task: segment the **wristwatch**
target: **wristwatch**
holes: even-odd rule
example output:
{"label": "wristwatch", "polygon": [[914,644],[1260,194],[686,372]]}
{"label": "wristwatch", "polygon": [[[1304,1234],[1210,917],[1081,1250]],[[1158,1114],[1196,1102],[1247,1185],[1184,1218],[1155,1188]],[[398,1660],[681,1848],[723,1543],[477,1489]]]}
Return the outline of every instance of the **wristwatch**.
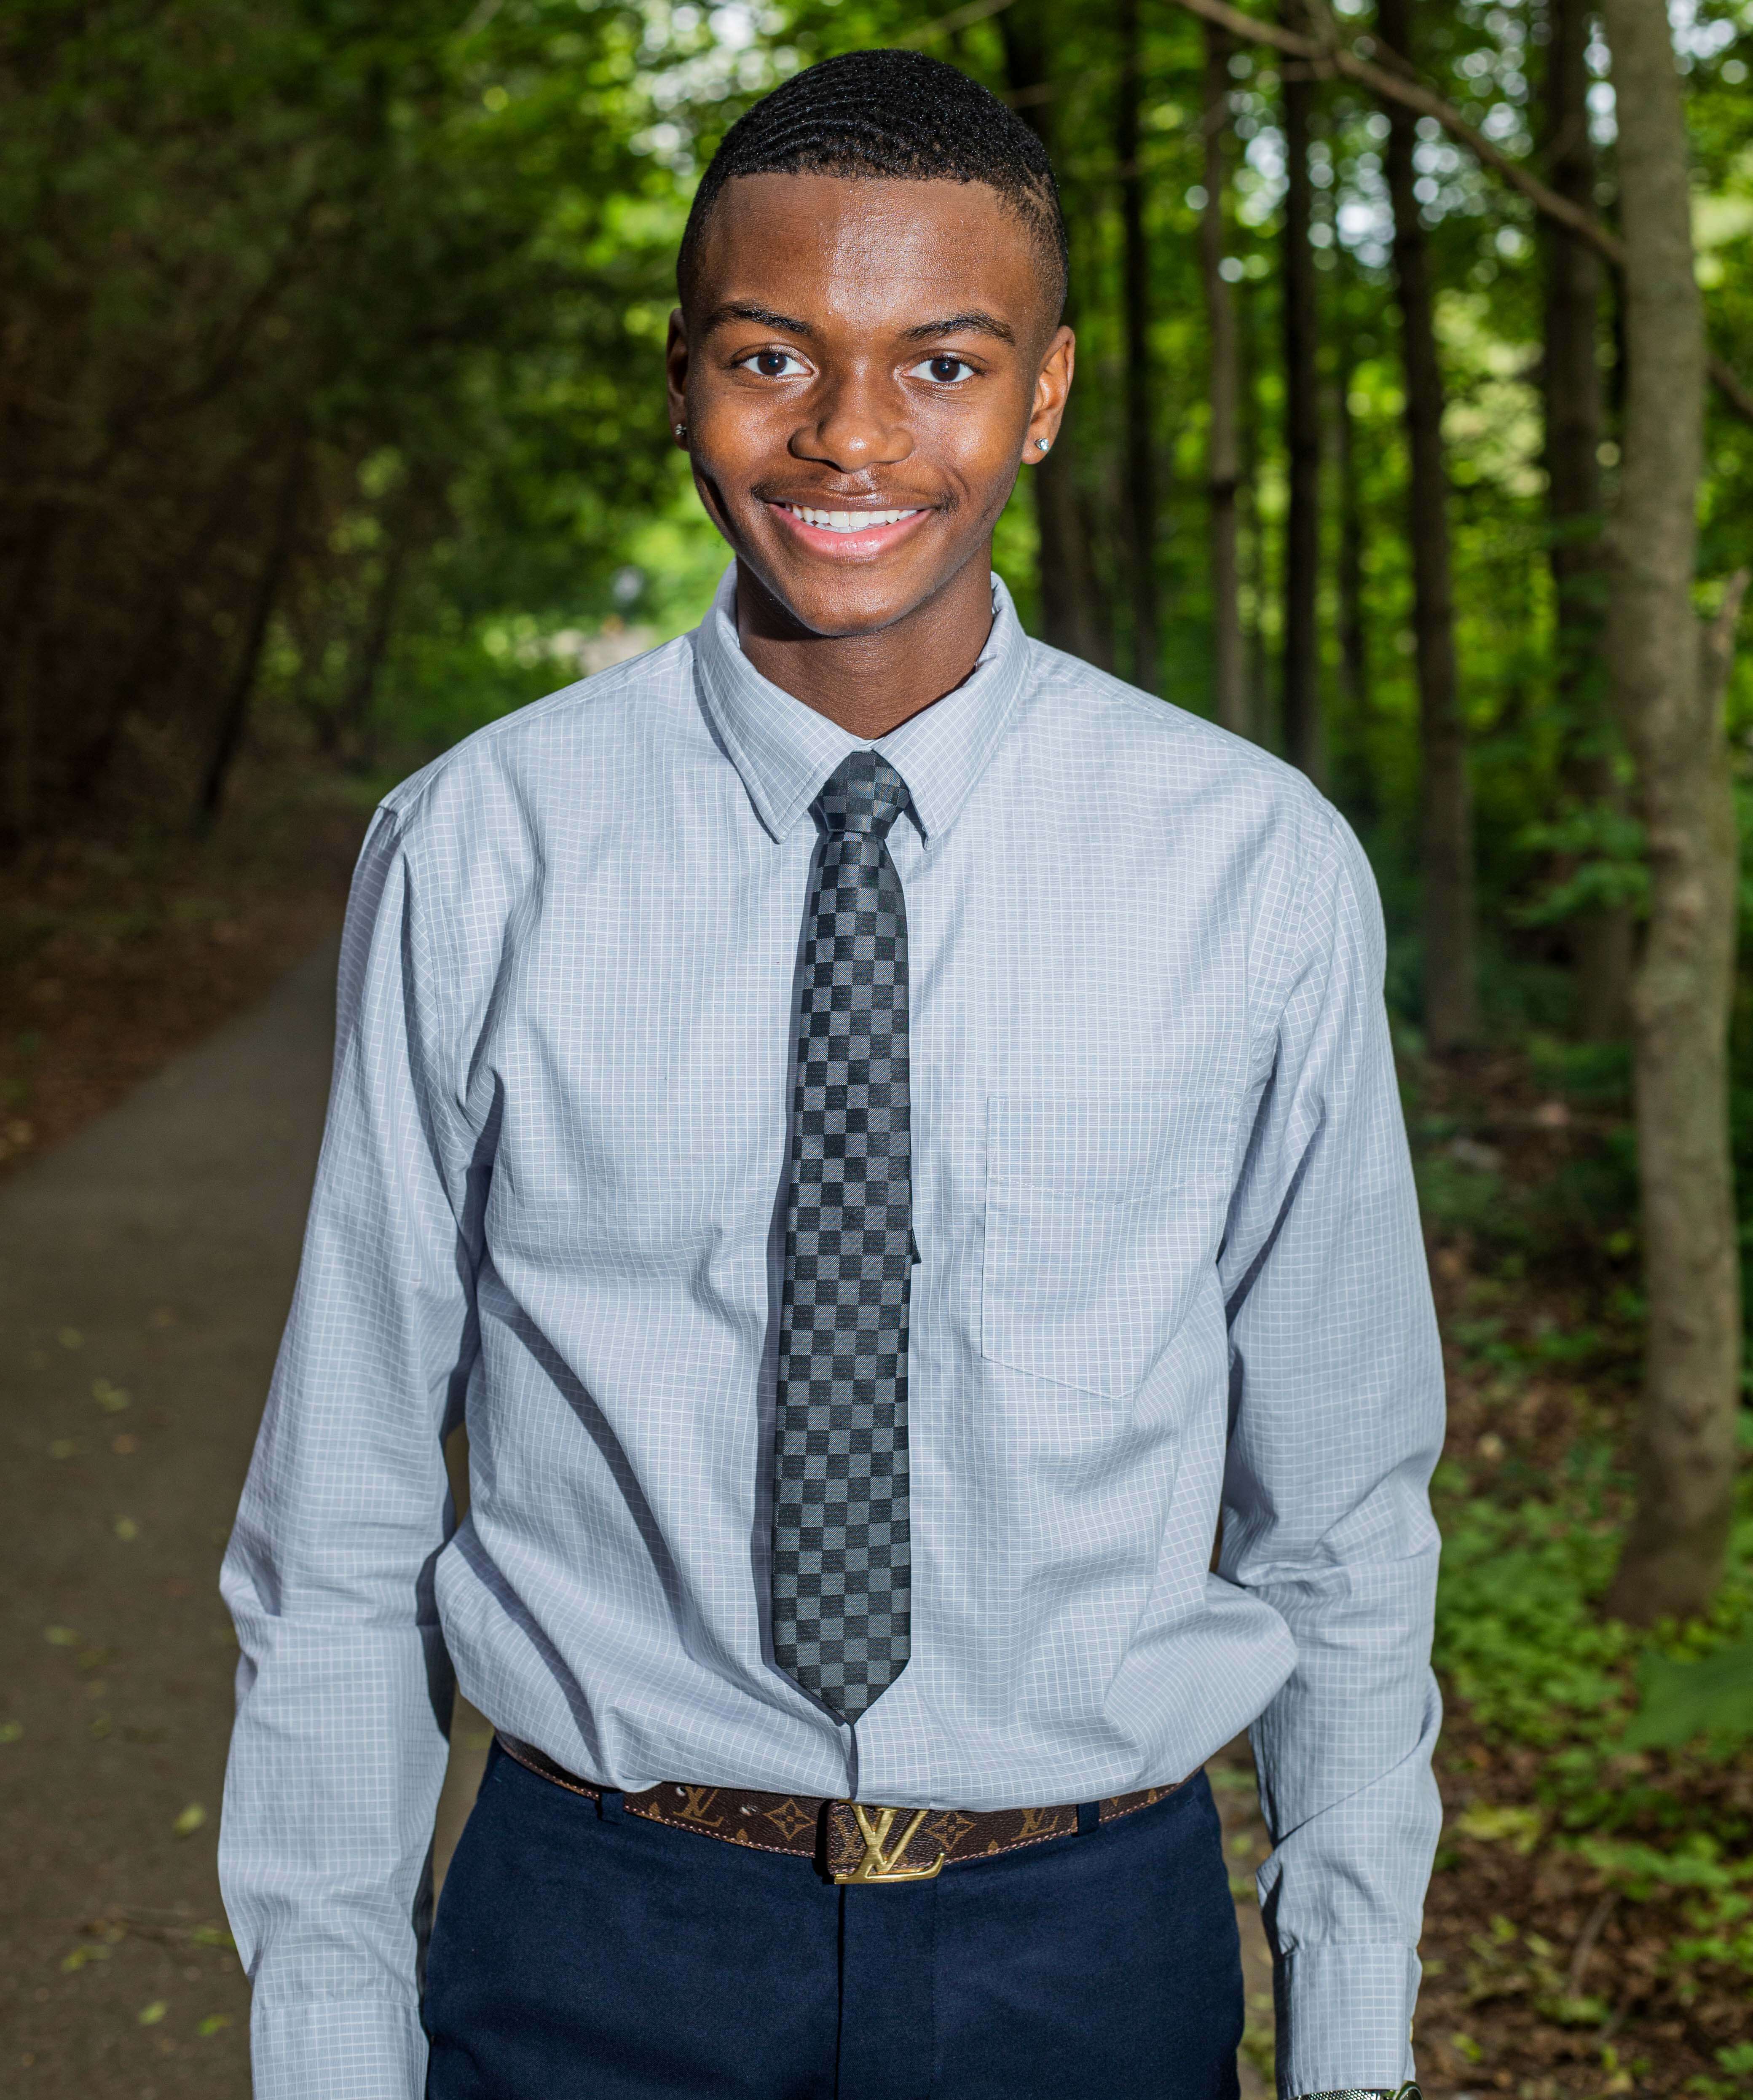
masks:
{"label": "wristwatch", "polygon": [[1415,2082],[1407,2081],[1397,2089],[1346,2089],[1300,2096],[1300,2100],[1422,2100],[1421,2090]]}

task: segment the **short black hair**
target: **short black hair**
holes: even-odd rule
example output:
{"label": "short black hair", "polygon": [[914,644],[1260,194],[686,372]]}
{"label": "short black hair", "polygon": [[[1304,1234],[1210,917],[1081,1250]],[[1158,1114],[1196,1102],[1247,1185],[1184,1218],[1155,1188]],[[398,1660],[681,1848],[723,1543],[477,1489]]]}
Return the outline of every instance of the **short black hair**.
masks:
{"label": "short black hair", "polygon": [[1046,267],[1055,320],[1064,303],[1068,264],[1068,240],[1057,186],[1046,149],[1025,123],[990,91],[953,66],[911,49],[877,48],[839,55],[799,73],[751,108],[727,132],[700,180],[683,236],[677,262],[678,286],[686,302],[706,221],[725,184],[737,177],[763,174],[822,174],[858,179],[934,179],[985,183],[1028,228]]}

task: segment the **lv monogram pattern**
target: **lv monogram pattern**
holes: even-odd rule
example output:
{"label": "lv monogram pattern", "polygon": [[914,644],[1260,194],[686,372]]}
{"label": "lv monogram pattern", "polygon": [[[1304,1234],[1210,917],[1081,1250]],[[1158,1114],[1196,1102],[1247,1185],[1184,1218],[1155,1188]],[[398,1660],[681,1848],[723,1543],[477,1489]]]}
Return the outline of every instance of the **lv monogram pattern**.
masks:
{"label": "lv monogram pattern", "polygon": [[[865,1847],[851,1802],[695,1785],[669,1785],[622,1797],[624,1813],[747,1847],[812,1859],[829,1876],[857,1866]],[[927,1867],[941,1852],[948,1864],[969,1863],[1076,1833],[1079,1815],[1075,1804],[982,1811],[937,1810],[928,1814],[893,1864]],[[534,1747],[500,1734],[500,1744],[514,1760],[570,1791],[595,1800],[602,1789],[567,1773]],[[1101,1800],[1099,1820],[1104,1823],[1152,1805],[1178,1790],[1178,1785],[1164,1785]]]}
{"label": "lv monogram pattern", "polygon": [[856,1721],[905,1668],[910,1655],[910,1582],[906,1399],[909,1297],[912,1249],[907,934],[904,894],[885,840],[909,796],[900,775],[875,752],[849,753],[813,805],[825,832],[805,917],[786,1226],[776,1430],[772,1629],[777,1665],[845,1720]]}

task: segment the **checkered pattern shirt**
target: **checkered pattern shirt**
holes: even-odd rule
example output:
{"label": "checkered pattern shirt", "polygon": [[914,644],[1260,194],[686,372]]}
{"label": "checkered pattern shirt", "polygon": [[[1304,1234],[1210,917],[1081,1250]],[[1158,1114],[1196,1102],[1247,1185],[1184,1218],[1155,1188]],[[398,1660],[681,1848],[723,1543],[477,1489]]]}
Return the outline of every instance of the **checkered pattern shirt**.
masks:
{"label": "checkered pattern shirt", "polygon": [[[1427,1661],[1438,1546],[1425,1492],[1443,1419],[1441,1367],[1381,995],[1383,937],[1370,872],[1350,832],[1302,776],[1213,726],[1026,638],[1004,593],[974,675],[878,743],[910,792],[889,839],[909,916],[914,1236],[910,1365],[911,1660],[853,1729],[835,1723],[770,1660],[771,1458],[794,975],[822,783],[859,740],[759,677],[736,642],[731,574],[698,631],[492,725],[390,795],[363,849],[343,951],[333,1091],[297,1290],[222,1581],[243,1648],[220,1858],[228,1910],[251,1977],[258,2100],[418,2100],[424,2077],[416,1975],[452,1675],[491,1720],[569,1768],[628,1791],[670,1780],[968,1809],[1086,1800],[1177,1780],[1250,1724],[1273,1849],[1258,1883],[1277,1965],[1281,2091],[1395,2086],[1408,2075],[1420,1905],[1439,1816],[1429,1764],[1439,1708]],[[473,1508],[455,1524],[441,1445],[467,1415]]]}

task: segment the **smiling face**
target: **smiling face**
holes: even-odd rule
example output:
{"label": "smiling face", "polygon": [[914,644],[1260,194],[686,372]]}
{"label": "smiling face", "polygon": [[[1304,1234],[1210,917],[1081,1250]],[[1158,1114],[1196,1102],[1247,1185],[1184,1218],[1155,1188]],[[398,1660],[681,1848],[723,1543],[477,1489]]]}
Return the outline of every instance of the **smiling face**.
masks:
{"label": "smiling face", "polygon": [[[683,425],[701,498],[763,599],[759,624],[799,638],[873,637],[910,624],[919,642],[947,637],[977,614],[976,655],[988,626],[990,536],[1022,463],[1055,436],[1073,371],[1073,340],[1049,305],[1057,293],[1028,227],[984,183],[763,174],[733,179],[713,206],[688,288],[688,308],[672,318],[669,359],[671,421]],[[955,683],[972,658],[942,674]]]}

